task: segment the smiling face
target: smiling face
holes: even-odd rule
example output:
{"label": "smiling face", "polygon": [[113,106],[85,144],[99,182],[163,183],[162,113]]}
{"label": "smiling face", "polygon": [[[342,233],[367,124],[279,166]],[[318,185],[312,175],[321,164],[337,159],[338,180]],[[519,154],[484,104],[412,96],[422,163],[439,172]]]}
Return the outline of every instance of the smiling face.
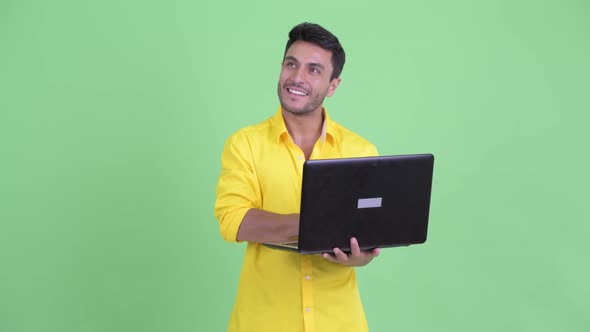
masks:
{"label": "smiling face", "polygon": [[316,111],[321,111],[323,101],[326,96],[332,96],[340,82],[339,78],[330,79],[333,69],[331,61],[332,56],[331,52],[311,43],[303,41],[295,41],[287,51],[282,66],[278,86],[278,94],[283,110],[291,113],[295,115],[304,115]]}

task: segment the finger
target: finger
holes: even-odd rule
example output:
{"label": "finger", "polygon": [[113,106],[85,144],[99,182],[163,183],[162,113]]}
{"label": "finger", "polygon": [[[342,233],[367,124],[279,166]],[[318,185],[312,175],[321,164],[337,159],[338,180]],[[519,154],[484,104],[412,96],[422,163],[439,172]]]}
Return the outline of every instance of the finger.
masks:
{"label": "finger", "polygon": [[360,256],[361,254],[360,245],[359,247],[358,240],[354,237],[353,237],[350,239],[351,251],[352,256]]}
{"label": "finger", "polygon": [[338,261],[335,257],[334,255],[328,253],[324,253],[323,252],[322,257],[325,259],[333,263],[338,263]]}
{"label": "finger", "polygon": [[334,253],[336,257],[337,258],[341,261],[343,261],[343,262],[348,260],[348,255],[338,248],[334,248]]}
{"label": "finger", "polygon": [[374,258],[375,257],[379,256],[381,250],[379,249],[381,248],[376,248],[372,250],[371,254]]}
{"label": "finger", "polygon": [[380,252],[380,248],[375,248],[370,251],[368,251],[366,252],[368,257],[370,257],[370,259],[372,259],[378,256],[379,256]]}

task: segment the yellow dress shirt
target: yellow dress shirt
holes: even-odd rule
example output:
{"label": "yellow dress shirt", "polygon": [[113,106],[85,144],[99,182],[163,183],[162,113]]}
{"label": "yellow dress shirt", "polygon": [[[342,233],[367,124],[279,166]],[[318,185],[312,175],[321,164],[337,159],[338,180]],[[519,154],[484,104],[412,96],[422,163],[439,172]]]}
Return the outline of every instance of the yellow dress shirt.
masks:
{"label": "yellow dress shirt", "polygon": [[[237,294],[228,330],[232,332],[317,332],[360,332],[368,330],[364,312],[358,290],[354,268],[332,263],[317,255],[306,255],[269,248],[258,243],[249,242],[246,250]],[[302,167],[305,160],[303,152],[292,140],[288,133],[280,107],[275,115],[264,122],[241,129],[231,136],[226,142],[222,156],[222,171],[218,182],[215,212],[223,239],[234,243],[242,220],[248,209],[255,208],[281,214],[299,213],[302,177]],[[310,159],[373,156],[378,155],[375,146],[358,135],[332,121],[324,109],[324,122],[322,134],[314,146]]]}

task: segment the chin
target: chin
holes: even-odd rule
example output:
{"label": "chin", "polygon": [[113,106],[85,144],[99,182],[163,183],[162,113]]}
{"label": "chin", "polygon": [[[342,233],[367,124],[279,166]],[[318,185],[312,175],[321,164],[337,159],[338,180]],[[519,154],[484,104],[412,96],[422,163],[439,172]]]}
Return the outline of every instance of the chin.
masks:
{"label": "chin", "polygon": [[297,115],[301,115],[301,116],[309,114],[313,112],[313,108],[312,110],[302,109],[297,109],[286,107],[288,108],[283,107],[284,110],[292,114]]}

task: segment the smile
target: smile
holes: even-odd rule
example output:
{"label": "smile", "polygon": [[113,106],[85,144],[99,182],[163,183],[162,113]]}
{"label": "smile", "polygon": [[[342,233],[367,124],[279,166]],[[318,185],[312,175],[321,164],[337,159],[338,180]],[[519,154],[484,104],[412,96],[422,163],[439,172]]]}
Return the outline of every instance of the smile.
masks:
{"label": "smile", "polygon": [[307,93],[302,91],[289,88],[287,88],[287,91],[292,94],[294,94],[300,96],[306,96],[309,94]]}

